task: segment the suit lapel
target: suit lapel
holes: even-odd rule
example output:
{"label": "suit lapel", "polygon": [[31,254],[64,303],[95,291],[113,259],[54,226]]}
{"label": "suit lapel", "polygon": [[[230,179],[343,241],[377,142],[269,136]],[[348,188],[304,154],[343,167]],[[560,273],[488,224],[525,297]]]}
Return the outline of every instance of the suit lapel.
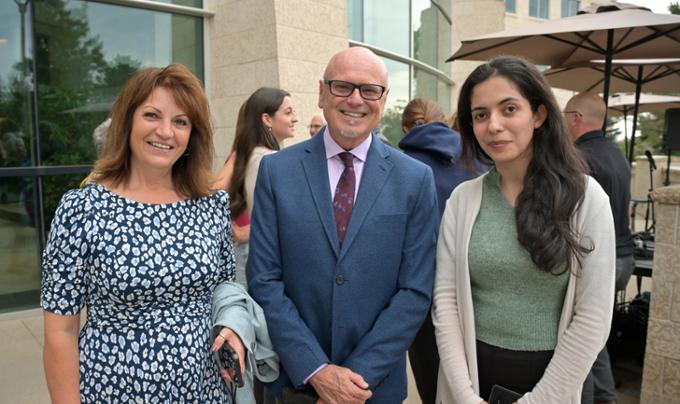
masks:
{"label": "suit lapel", "polygon": [[364,167],[358,193],[352,213],[346,235],[340,253],[340,260],[351,245],[382,189],[388,177],[393,165],[389,160],[389,151],[385,145],[375,136],[373,136]]}
{"label": "suit lapel", "polygon": [[339,244],[332,203],[330,196],[330,188],[328,176],[328,168],[323,138],[320,133],[307,143],[306,153],[308,154],[303,158],[302,163],[308,185],[320,219],[330,244],[337,259],[339,252]]}

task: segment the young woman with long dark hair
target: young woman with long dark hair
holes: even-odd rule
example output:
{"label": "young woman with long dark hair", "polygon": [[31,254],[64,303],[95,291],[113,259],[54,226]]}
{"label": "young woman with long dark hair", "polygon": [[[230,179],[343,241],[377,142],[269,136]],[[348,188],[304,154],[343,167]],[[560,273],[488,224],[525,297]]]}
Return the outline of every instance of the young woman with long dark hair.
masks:
{"label": "young woman with long dark hair", "polygon": [[289,93],[278,88],[262,87],[255,91],[241,106],[238,114],[235,137],[232,146],[232,151],[218,176],[217,187],[229,191],[232,215],[234,219],[234,247],[236,264],[235,281],[247,288],[247,280],[245,270],[248,254],[250,223],[249,219],[253,206],[253,195],[259,164],[263,156],[278,151],[284,140],[293,136],[297,117]]}
{"label": "young woman with long dark hair", "polygon": [[560,111],[549,87],[538,70],[528,62],[514,57],[498,57],[476,68],[464,83],[459,98],[458,115],[465,156],[494,165],[487,174],[462,184],[454,190],[446,206],[439,236],[433,304],[433,319],[441,361],[440,366],[437,402],[475,404],[487,401],[494,384],[516,391],[521,397],[518,403],[579,403],[581,386],[595,358],[607,339],[611,317],[615,261],[614,226],[607,196],[594,179],[586,176],[584,166],[566,132]]}

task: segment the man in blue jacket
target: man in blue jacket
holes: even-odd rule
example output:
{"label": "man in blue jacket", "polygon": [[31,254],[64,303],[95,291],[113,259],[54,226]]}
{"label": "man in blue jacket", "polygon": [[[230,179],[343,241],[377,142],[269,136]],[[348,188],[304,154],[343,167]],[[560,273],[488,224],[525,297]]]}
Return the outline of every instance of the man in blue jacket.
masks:
{"label": "man in blue jacket", "polygon": [[383,116],[387,94],[387,70],[381,59],[366,48],[345,49],[331,58],[319,83],[319,107],[323,109],[328,126],[312,139],[264,158],[259,169],[251,227],[250,253],[248,265],[249,291],[264,310],[273,344],[281,359],[282,375],[270,386],[275,395],[306,391],[317,395],[323,403],[392,403],[404,401],[407,394],[405,353],[429,310],[434,274],[437,213],[437,204],[432,174],[428,167],[383,144],[371,132]]}

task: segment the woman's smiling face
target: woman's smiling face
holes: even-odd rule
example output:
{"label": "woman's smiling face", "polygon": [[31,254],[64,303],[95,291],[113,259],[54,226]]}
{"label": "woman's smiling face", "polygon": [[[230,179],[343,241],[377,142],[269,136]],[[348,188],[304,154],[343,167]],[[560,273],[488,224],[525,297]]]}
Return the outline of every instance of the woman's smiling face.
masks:
{"label": "woman's smiling face", "polygon": [[163,87],[156,87],[149,96],[134,112],[130,136],[131,162],[131,169],[154,170],[165,170],[169,172],[174,164],[186,151],[192,129],[192,125],[186,113],[177,105],[171,92]]}

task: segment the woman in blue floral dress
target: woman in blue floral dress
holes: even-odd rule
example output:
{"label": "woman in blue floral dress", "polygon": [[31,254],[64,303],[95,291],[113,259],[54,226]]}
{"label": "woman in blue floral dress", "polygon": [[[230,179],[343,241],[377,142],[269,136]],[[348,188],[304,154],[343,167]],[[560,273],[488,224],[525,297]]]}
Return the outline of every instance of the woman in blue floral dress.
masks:
{"label": "woman in blue floral dress", "polygon": [[[197,78],[181,65],[171,65],[163,69],[150,67],[135,74],[125,86],[114,105],[111,114],[112,122],[101,158],[97,161],[88,186],[65,193],[57,209],[44,255],[41,305],[44,309],[45,331],[44,363],[49,390],[53,402],[228,403],[229,397],[211,353],[210,328],[211,300],[214,287],[221,282],[233,279],[233,257],[227,193],[211,191],[212,137],[207,99]],[[243,356],[243,347],[238,336],[227,327],[219,334]],[[82,308],[87,308],[87,322],[79,332],[79,319]]]}

